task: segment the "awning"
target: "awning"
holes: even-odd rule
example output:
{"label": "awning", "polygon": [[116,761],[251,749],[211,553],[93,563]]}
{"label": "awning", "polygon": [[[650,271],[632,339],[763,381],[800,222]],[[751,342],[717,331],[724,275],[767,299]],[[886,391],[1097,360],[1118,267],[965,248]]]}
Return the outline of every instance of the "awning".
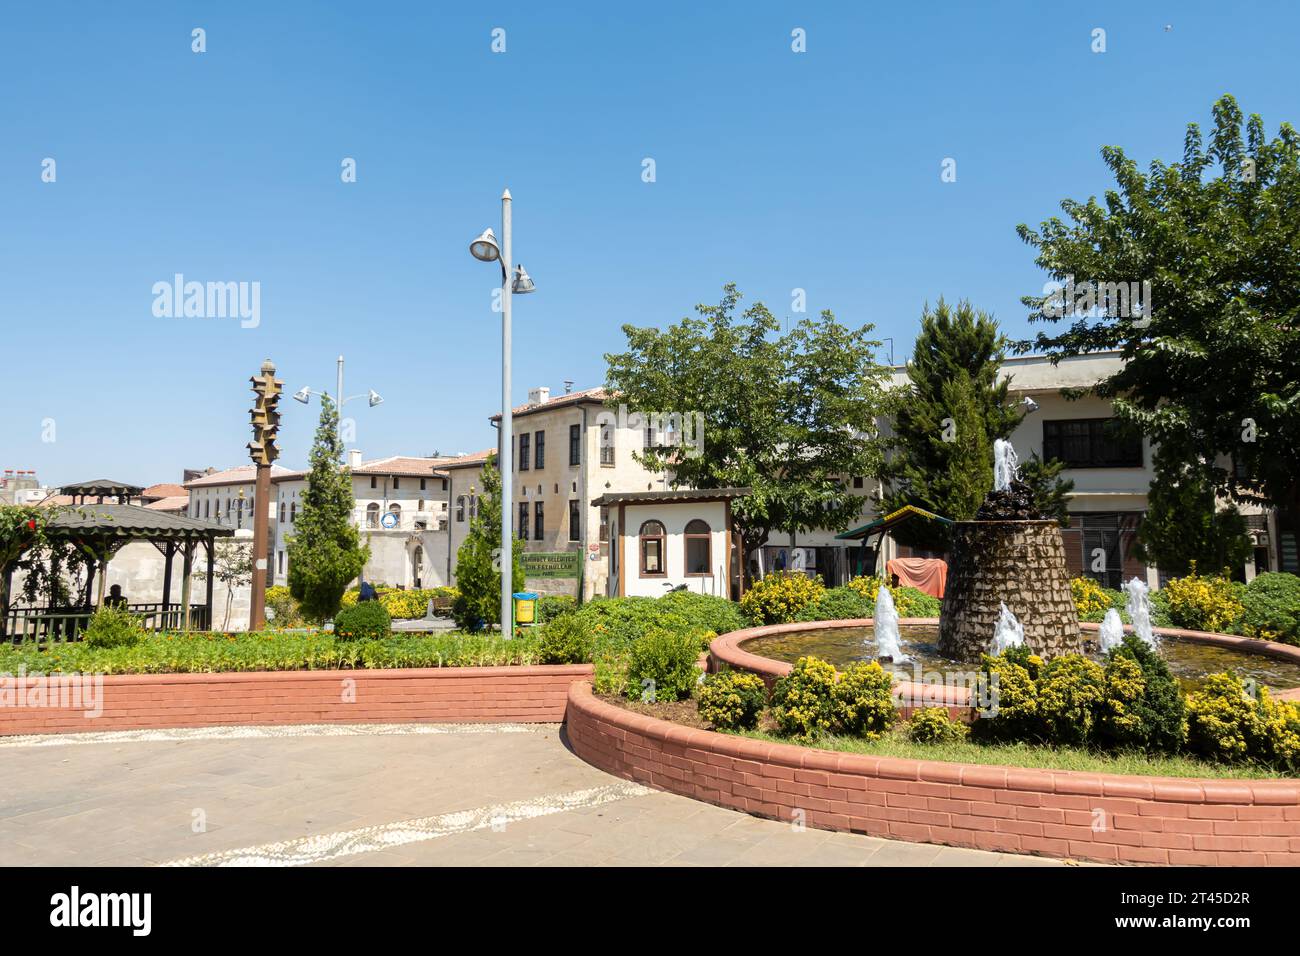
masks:
{"label": "awning", "polygon": [[837,540],[863,540],[874,534],[883,533],[904,522],[917,517],[929,520],[935,520],[945,524],[955,524],[953,520],[936,514],[912,505],[906,505],[899,509],[858,528],[835,535]]}

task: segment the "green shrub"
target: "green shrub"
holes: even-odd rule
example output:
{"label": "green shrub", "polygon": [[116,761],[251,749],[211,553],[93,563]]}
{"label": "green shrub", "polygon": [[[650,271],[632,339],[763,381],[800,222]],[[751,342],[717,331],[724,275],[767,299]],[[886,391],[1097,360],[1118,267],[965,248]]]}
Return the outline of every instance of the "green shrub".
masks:
{"label": "green shrub", "polygon": [[537,605],[537,619],[539,623],[545,624],[562,615],[574,613],[577,609],[577,603],[575,597],[568,595],[544,595],[539,598]]}
{"label": "green shrub", "polygon": [[795,621],[825,621],[870,618],[874,615],[874,606],[856,589],[844,586],[827,590],[819,600],[804,607],[795,617]]}
{"label": "green shrub", "polygon": [[[1135,635],[1126,633],[1120,646],[1109,652],[1107,666],[1108,692],[1104,718],[1099,728],[1101,739],[1116,746],[1132,746],[1149,751],[1175,753],[1181,748],[1187,733],[1184,695],[1163,658]],[[1130,660],[1140,667],[1142,685],[1140,696],[1133,697],[1134,688],[1121,686],[1131,678],[1126,669],[1112,668],[1111,664],[1119,658]],[[1130,712],[1138,718],[1137,723],[1122,718]]]}
{"label": "green shrub", "polygon": [[1125,611],[1126,597],[1122,591],[1106,588],[1090,578],[1080,577],[1071,580],[1070,584],[1079,622],[1101,623],[1107,610],[1113,608],[1121,612],[1121,618],[1128,624],[1127,615]]}
{"label": "green shrub", "polygon": [[596,694],[624,697],[628,696],[628,670],[630,654],[625,650],[618,651],[606,650],[593,657],[593,689]]}
{"label": "green shrub", "polygon": [[96,611],[83,634],[83,642],[87,647],[97,649],[107,649],[133,646],[139,643],[145,634],[141,620],[122,607],[104,606]]}
{"label": "green shrub", "polygon": [[811,577],[798,572],[774,572],[753,583],[740,602],[741,610],[752,625],[761,625],[791,622],[806,607],[819,601],[825,593],[825,588],[820,577]]}
{"label": "green shrub", "polygon": [[631,645],[628,662],[626,694],[632,698],[653,701],[666,701],[681,700],[689,697],[696,684],[701,671],[697,664],[700,653],[698,638],[689,632],[655,628]]}
{"label": "green shrub", "polygon": [[713,632],[714,636],[741,629],[748,625],[737,603],[723,597],[682,591],[668,593],[654,600],[660,609],[677,615],[687,620],[691,628]]}
{"label": "green shrub", "polygon": [[929,707],[914,712],[907,726],[908,736],[913,742],[934,744],[964,741],[969,735],[969,728],[966,724],[951,719],[945,707]]}
{"label": "green shrub", "polygon": [[1098,704],[1104,693],[1104,671],[1100,665],[1080,655],[1066,654],[1050,660],[1044,664],[1037,680],[1037,706],[1041,737],[1053,745],[1082,746],[1091,743]]}
{"label": "green shrub", "polygon": [[541,662],[547,664],[564,664],[583,663],[591,660],[592,650],[592,639],[582,622],[573,614],[563,614],[551,620],[539,629],[538,646]]}
{"label": "green shrub", "polygon": [[987,709],[981,709],[971,729],[972,736],[977,739],[996,742],[1038,739],[1041,724],[1038,712],[1038,689],[1029,669],[1041,666],[1041,659],[1026,654],[1022,664],[1009,654],[998,656],[985,655],[982,660],[977,698],[988,702]]}
{"label": "green shrub", "polygon": [[391,617],[379,601],[365,601],[339,611],[334,620],[334,637],[339,640],[360,640],[381,639],[389,637],[391,633]]}
{"label": "green shrub", "polygon": [[902,586],[891,590],[899,616],[906,618],[939,617],[942,603],[940,599],[911,586]]}
{"label": "green shrub", "polygon": [[697,692],[698,710],[701,717],[720,730],[748,730],[756,727],[762,710],[766,703],[766,687],[762,679],[755,674],[728,670],[708,676]]}
{"label": "green shrub", "polygon": [[292,596],[288,587],[284,586],[274,586],[266,590],[265,605],[270,624],[277,628],[295,628],[303,626],[304,622],[297,602]]}
{"label": "green shrub", "polygon": [[1170,618],[1176,627],[1196,630],[1222,632],[1235,628],[1244,611],[1241,599],[1245,586],[1221,576],[1204,577],[1197,573],[1193,564],[1192,572],[1184,577],[1168,581],[1161,590],[1165,596]]}
{"label": "green shrub", "polygon": [[1240,620],[1241,631],[1250,636],[1300,645],[1300,576],[1282,572],[1270,572],[1259,575],[1246,586],[1241,596],[1244,610]]}
{"label": "green shrub", "polygon": [[778,680],[774,688],[772,698],[774,719],[781,734],[808,740],[830,731],[835,726],[836,710],[835,688],[836,672],[834,666],[825,661],[814,657],[802,657],[797,660],[790,673]]}
{"label": "green shrub", "polygon": [[859,662],[849,665],[841,674],[834,688],[836,728],[843,733],[875,740],[897,720],[898,714],[892,695],[892,676],[873,660],[869,663]]}
{"label": "green shrub", "polygon": [[660,629],[683,631],[694,635],[702,651],[714,635],[745,626],[735,604],[722,598],[678,592],[657,598],[642,597],[598,598],[585,604],[575,612],[593,636],[596,647],[627,648],[651,631]]}

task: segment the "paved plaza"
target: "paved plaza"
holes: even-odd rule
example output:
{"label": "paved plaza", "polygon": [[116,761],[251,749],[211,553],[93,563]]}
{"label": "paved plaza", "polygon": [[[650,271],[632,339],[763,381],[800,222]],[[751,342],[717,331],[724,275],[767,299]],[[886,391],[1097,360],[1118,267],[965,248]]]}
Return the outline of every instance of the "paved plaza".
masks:
{"label": "paved plaza", "polygon": [[795,828],[628,783],[589,766],[566,749],[560,727],[552,725],[338,725],[123,732],[0,739],[0,757],[7,768],[0,789],[0,865],[774,865],[912,866],[977,865],[1061,865],[1051,860]]}

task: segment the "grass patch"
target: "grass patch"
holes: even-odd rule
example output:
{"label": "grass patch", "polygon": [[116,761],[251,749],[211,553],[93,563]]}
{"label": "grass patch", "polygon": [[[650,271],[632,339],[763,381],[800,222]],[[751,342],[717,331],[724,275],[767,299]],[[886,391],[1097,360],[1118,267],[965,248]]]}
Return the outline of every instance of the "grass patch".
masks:
{"label": "grass patch", "polygon": [[[807,745],[819,749],[884,757],[990,765],[1005,765],[1021,768],[1063,770],[1127,775],[1233,779],[1294,779],[1270,769],[1246,764],[1216,764],[1185,756],[1151,755],[1139,752],[1097,752],[1079,748],[1051,747],[1021,743],[1003,744],[983,744],[968,742],[955,742],[928,744],[916,743],[906,738],[904,728],[898,728],[877,740],[838,736],[825,736]],[[738,735],[771,743],[801,744],[797,741],[761,731],[739,732]]]}
{"label": "grass patch", "polygon": [[528,665],[540,662],[536,638],[529,634],[509,640],[496,633],[396,633],[380,640],[340,641],[325,631],[223,634],[204,632],[146,635],[135,645],[97,649],[84,643],[58,644],[39,650],[31,646],[0,644],[0,674],[34,673],[131,674],[189,673]]}

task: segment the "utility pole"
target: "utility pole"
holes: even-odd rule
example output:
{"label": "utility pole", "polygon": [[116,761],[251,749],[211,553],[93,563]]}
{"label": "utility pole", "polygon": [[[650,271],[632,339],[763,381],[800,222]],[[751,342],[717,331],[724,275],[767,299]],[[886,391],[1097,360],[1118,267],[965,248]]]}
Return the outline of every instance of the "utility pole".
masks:
{"label": "utility pole", "polygon": [[283,381],[275,378],[275,365],[268,359],[261,366],[260,374],[249,378],[256,399],[250,414],[254,437],[248,445],[250,456],[256,467],[254,506],[252,591],[250,603],[250,631],[260,630],[265,624],[265,605],[270,496],[270,466],[280,456],[276,443],[280,416],[277,407],[283,388]]}

